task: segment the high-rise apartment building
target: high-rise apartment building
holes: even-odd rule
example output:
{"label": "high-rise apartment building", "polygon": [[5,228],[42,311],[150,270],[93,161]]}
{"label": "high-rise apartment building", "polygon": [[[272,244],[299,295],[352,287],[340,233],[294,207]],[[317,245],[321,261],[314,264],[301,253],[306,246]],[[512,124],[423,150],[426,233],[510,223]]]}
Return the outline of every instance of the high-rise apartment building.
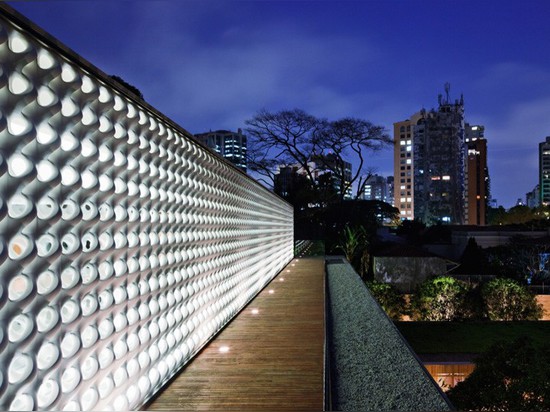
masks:
{"label": "high-rise apartment building", "polygon": [[550,136],[547,136],[544,142],[539,143],[539,185],[540,205],[550,205]]}
{"label": "high-rise apartment building", "polygon": [[236,132],[228,131],[224,130],[212,131],[205,133],[195,134],[195,138],[231,162],[244,172],[246,173],[247,169],[246,154],[247,156],[247,137],[243,134],[241,128]]}
{"label": "high-rise apartment building", "polygon": [[394,124],[394,206],[398,208],[402,219],[414,220],[414,212],[414,178],[413,137],[417,125],[421,118],[421,113],[416,113],[409,119]]}
{"label": "high-rise apartment building", "polygon": [[465,224],[476,225],[485,225],[487,221],[487,217],[489,193],[489,176],[487,164],[487,142],[484,136],[484,126],[478,125],[470,125],[466,122],[465,129],[465,140],[466,158],[465,181]]}
{"label": "high-rise apartment building", "polygon": [[429,111],[422,110],[407,120],[395,123],[394,128],[395,148],[394,152],[395,188],[395,206],[400,209],[401,217],[405,219],[418,219],[427,224],[433,224],[439,222],[455,224],[464,224],[464,177],[465,165],[464,148],[465,138],[464,105],[463,98],[452,103],[449,97],[449,86],[447,83],[445,96],[439,95],[438,109]]}

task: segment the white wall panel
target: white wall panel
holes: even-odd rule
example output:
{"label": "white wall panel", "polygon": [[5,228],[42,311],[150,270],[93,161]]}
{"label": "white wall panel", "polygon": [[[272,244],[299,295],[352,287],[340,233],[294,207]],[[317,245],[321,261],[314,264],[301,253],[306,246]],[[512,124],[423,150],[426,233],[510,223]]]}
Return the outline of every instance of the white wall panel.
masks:
{"label": "white wall panel", "polygon": [[77,57],[53,47],[49,39],[31,33],[27,27],[14,27],[10,14],[0,9],[0,240],[0,409],[124,410],[137,408],[178,370],[291,260],[293,251],[293,208],[189,138],[186,132],[143,104],[123,94],[89,64],[80,64]]}

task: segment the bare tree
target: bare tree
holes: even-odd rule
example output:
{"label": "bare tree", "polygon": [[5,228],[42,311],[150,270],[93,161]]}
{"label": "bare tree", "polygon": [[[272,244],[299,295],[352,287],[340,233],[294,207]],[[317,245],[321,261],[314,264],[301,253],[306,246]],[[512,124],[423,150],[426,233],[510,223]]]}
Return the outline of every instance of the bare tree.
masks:
{"label": "bare tree", "polygon": [[251,119],[246,121],[247,131],[249,138],[248,167],[262,176],[265,182],[266,177],[273,183],[277,165],[299,165],[308,178],[314,191],[318,190],[315,177],[315,170],[309,167],[314,153],[321,151],[319,144],[319,136],[325,122],[314,117],[299,109],[294,109],[272,113],[262,110]]}
{"label": "bare tree", "polygon": [[[366,181],[372,174],[372,169],[366,168],[367,152],[374,152],[393,142],[381,126],[376,126],[367,121],[354,118],[345,118],[335,121],[317,118],[298,109],[273,113],[263,110],[246,122],[249,139],[249,168],[261,175],[263,180],[273,183],[277,165],[297,165],[307,177],[314,192],[320,194],[322,190],[320,184],[327,184],[318,180],[318,172],[323,171],[330,171],[331,177],[338,186],[338,200],[343,201],[345,196],[356,183],[356,200],[364,191]],[[349,166],[352,161],[356,172],[351,173]]]}
{"label": "bare tree", "polygon": [[[364,191],[367,180],[372,176],[373,169],[366,167],[366,158],[367,152],[376,152],[393,142],[382,126],[377,126],[365,120],[354,118],[344,118],[329,123],[323,132],[322,140],[324,151],[329,154],[323,158],[328,160],[323,165],[326,169],[330,170],[339,185],[340,200],[343,200],[346,194],[356,181],[355,199],[359,198]],[[354,160],[356,169],[354,173],[349,170],[346,159]]]}

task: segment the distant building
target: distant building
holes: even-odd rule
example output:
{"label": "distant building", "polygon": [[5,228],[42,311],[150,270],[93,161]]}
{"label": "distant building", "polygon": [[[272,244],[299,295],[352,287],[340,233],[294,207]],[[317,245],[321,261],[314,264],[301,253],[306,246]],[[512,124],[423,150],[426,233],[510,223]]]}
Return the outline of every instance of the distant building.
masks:
{"label": "distant building", "polygon": [[[350,184],[352,176],[352,166],[350,162],[340,160],[332,154],[327,155],[318,155],[314,156],[311,162],[308,162],[308,170],[306,170],[300,165],[278,165],[278,171],[274,178],[274,191],[284,197],[288,196],[291,191],[294,187],[300,181],[297,177],[313,178],[316,186],[339,195],[344,190],[344,199],[352,199],[352,188]],[[336,175],[332,170],[338,170],[341,177]]]}
{"label": "distant building", "polygon": [[471,225],[485,225],[487,222],[487,214],[489,195],[489,176],[487,162],[487,142],[484,136],[484,126],[476,125],[470,125],[466,122],[465,129],[466,136],[465,141],[466,157],[465,180],[465,194],[466,198],[464,215],[465,219],[464,223]]}
{"label": "distant building", "polygon": [[550,136],[548,136],[544,142],[539,143],[539,187],[540,205],[550,205]]}
{"label": "distant building", "polygon": [[450,85],[446,84],[446,96],[439,95],[437,111],[432,109],[429,113],[424,109],[412,116],[411,119],[395,123],[394,128],[395,150],[394,149],[395,205],[400,209],[401,217],[405,219],[418,219],[427,224],[443,223],[464,224],[464,174],[465,168],[464,145],[465,139],[464,104],[463,97],[451,104],[449,96]]}
{"label": "distant building", "polygon": [[394,150],[394,206],[398,208],[402,219],[407,219],[412,220],[415,218],[414,213],[414,176],[413,169],[414,165],[413,158],[413,134],[415,133],[416,127],[421,118],[421,114],[417,113],[410,118],[404,121],[394,123],[394,139],[395,143]]}
{"label": "distant building", "polygon": [[247,137],[243,134],[240,128],[237,132],[233,132],[224,130],[212,131],[205,133],[195,134],[195,138],[231,162],[241,170],[246,173],[247,169],[246,154],[247,156]]}
{"label": "distant building", "polygon": [[539,206],[540,204],[540,194],[539,185],[536,185],[534,189],[530,192],[526,193],[526,205],[530,208],[535,208]]}
{"label": "distant building", "polygon": [[394,176],[388,176],[386,180],[387,184],[387,195],[386,202],[394,206]]}
{"label": "distant building", "polygon": [[[336,192],[336,193],[340,194],[344,191],[344,199],[351,199],[353,195],[353,190],[350,184],[352,177],[352,164],[338,157],[332,153],[317,155],[312,158],[312,163],[316,169],[318,179],[326,184],[331,184]],[[336,174],[332,171],[338,171]]]}
{"label": "distant building", "polygon": [[374,174],[368,178],[365,185],[364,192],[362,198],[365,200],[377,200],[393,204],[393,176],[385,177]]}

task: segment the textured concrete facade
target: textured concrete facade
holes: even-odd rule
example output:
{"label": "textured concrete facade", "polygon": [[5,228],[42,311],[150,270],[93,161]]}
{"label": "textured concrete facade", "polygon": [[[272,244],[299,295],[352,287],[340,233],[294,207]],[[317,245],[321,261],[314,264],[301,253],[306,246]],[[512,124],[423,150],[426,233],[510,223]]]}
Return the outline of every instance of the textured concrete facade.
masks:
{"label": "textured concrete facade", "polygon": [[19,410],[125,410],[138,408],[181,368],[293,258],[293,212],[291,206],[194,141],[187,132],[3,4],[0,8],[0,233],[0,345],[0,409]]}

